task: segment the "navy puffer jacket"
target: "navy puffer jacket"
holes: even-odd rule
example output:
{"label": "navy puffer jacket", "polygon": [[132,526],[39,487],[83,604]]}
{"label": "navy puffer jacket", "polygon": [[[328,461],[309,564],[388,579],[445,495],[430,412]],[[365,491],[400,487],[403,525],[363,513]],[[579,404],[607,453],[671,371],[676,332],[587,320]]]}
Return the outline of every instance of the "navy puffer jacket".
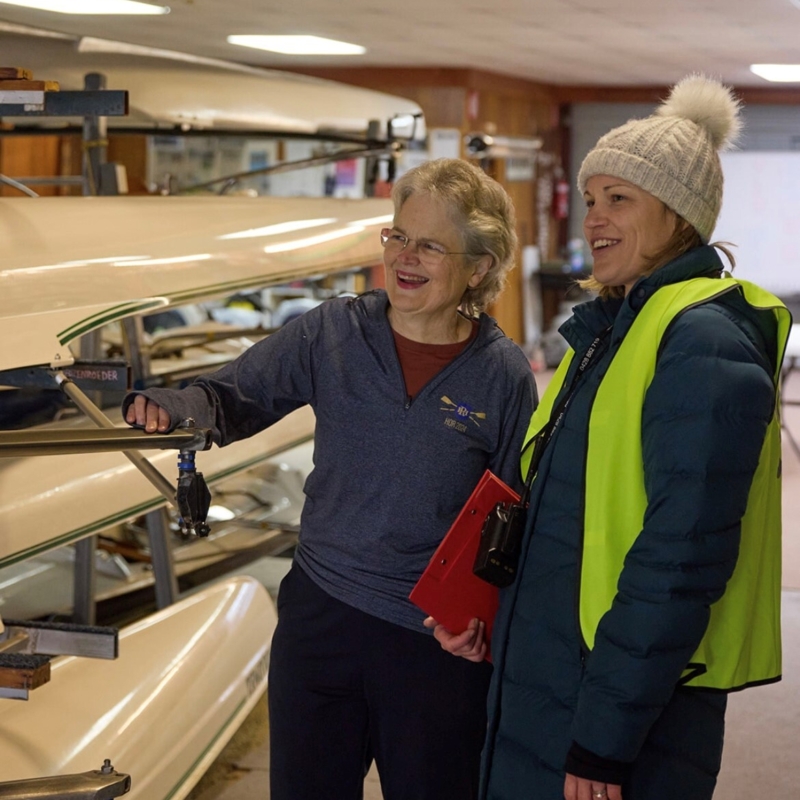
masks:
{"label": "navy puffer jacket", "polygon": [[[660,286],[700,276],[718,276],[723,267],[713,247],[699,247],[638,282],[624,300],[598,300],[579,306],[561,331],[579,357],[599,333],[612,325],[607,348],[581,379],[565,416],[544,455],[534,487],[519,574],[515,584],[503,593],[492,644],[495,669],[489,697],[489,726],[482,773],[481,797],[487,800],[562,800],[567,755],[579,756],[597,781],[623,783],[624,800],[710,799],[720,765],[726,695],[708,690],[677,688],[681,673],[704,635],[712,602],[720,597],[737,561],[740,527],[732,498],[747,496],[775,400],[772,379],[777,350],[775,335],[735,291],[678,316],[665,336],[643,410],[642,430],[648,507],[644,527],[626,561],[614,607],[603,617],[592,652],[583,651],[577,614],[588,418],[598,385],[640,309]],[[730,441],[737,442],[739,458],[723,463],[714,454],[730,451]]]}

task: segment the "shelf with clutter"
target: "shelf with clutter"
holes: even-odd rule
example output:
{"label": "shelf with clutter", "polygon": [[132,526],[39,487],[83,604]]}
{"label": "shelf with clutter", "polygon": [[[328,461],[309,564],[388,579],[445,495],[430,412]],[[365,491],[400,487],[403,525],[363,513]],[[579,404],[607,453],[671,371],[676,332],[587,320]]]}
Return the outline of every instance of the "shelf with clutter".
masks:
{"label": "shelf with clutter", "polygon": [[61,91],[58,81],[34,80],[31,71],[20,67],[0,67],[0,117],[57,116],[123,116],[128,114],[128,92],[123,90],[97,90]]}

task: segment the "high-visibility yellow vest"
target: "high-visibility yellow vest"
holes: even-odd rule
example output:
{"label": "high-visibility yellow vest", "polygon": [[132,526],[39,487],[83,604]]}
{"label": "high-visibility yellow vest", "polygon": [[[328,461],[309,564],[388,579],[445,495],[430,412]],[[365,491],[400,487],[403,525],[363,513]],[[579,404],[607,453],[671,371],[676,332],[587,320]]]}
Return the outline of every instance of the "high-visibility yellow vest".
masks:
{"label": "high-visibility yellow vest", "polygon": [[[780,605],[781,569],[781,442],[778,385],[782,358],[791,325],[791,315],[778,298],[749,282],[730,278],[697,278],[659,288],[641,309],[601,382],[590,415],[586,463],[584,533],[582,553],[579,613],[581,632],[588,647],[592,649],[599,621],[611,607],[626,555],[642,528],[647,503],[641,441],[641,415],[645,394],[654,374],[660,342],[668,326],[680,312],[738,289],[753,308],[775,317],[778,339],[778,360],[773,378],[776,388],[775,410],[766,435],[741,526],[741,543],[736,567],[721,599],[712,606],[709,627],[682,678],[684,685],[729,690],[780,678],[781,668]],[[574,351],[570,350],[562,361],[531,420],[526,441],[530,441],[548,421],[557,395],[561,391]],[[525,475],[531,454],[524,453],[522,468]]]}

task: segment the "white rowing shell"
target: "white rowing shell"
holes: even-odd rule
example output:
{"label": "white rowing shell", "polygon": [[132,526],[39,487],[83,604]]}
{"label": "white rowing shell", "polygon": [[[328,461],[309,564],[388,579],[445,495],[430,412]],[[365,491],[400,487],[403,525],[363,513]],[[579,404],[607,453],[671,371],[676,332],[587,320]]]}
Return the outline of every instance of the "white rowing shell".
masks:
{"label": "white rowing shell", "polygon": [[65,657],[53,658],[50,682],[30,692],[29,701],[0,700],[0,782],[97,770],[109,758],[117,771],[132,775],[131,800],[180,800],[186,796],[220,752],[266,689],[270,643],[277,619],[274,604],[263,586],[253,578],[238,577],[219,582],[120,631],[118,660]]}
{"label": "white rowing shell", "polygon": [[391,223],[393,206],[387,199],[351,200],[325,198],[223,197],[0,198],[0,236],[4,249],[0,277],[0,370],[37,365],[69,365],[74,360],[68,346],[82,335],[120,318],[326,273],[374,265],[381,262],[380,229]]}

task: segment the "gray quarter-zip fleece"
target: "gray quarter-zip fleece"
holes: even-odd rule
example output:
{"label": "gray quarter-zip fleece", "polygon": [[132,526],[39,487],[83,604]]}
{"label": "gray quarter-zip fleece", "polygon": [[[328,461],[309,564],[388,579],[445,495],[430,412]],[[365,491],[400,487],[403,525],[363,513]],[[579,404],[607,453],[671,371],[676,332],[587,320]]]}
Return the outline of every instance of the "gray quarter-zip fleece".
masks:
{"label": "gray quarter-zip fleece", "polygon": [[482,313],[476,338],[409,402],[386,311],[389,298],[380,290],[355,298],[339,298],[325,302],[252,347],[230,364],[181,390],[153,389],[141,392],[167,409],[173,422],[192,416],[198,426],[212,428],[215,443],[222,445],[253,435],[302,405],[310,404],[316,415],[314,467],[307,480],[296,561],[324,591],[343,602],[385,620],[422,632],[423,613],[406,598],[446,532],[486,468],[519,490],[519,451],[537,396],[530,365],[519,347],[505,336],[492,318]]}

